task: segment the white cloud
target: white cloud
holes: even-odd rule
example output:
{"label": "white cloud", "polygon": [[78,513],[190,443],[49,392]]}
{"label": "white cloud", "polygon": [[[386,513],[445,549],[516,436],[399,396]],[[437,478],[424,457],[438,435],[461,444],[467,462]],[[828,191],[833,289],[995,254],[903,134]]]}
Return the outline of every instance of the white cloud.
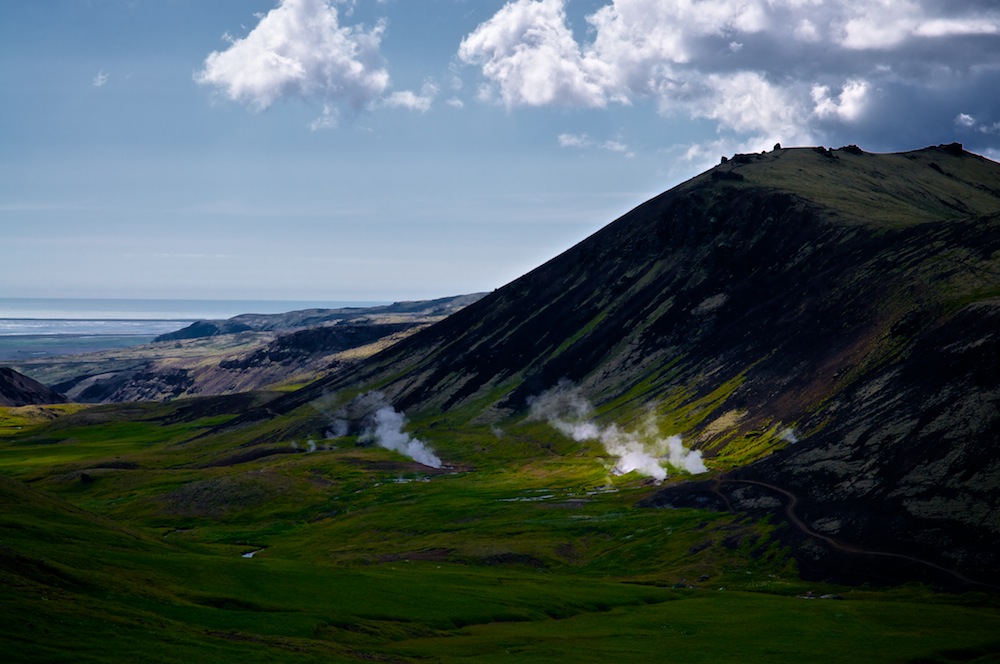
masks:
{"label": "white cloud", "polygon": [[[926,8],[914,0],[879,0],[871,3],[855,3],[852,14],[843,23],[840,39],[843,46],[852,49],[890,49],[911,38],[935,38],[955,36],[987,35],[1000,33],[1000,20],[994,7],[993,14],[978,14],[971,8],[965,10],[965,15],[946,17],[928,15],[939,8],[928,2]],[[962,8],[958,6],[957,11],[962,12]]]}
{"label": "white cloud", "polygon": [[987,135],[1000,135],[1000,122],[995,122],[989,125],[985,122],[981,122],[971,115],[964,113],[960,113],[955,117],[954,122],[957,127],[964,129],[974,130],[976,132]]}
{"label": "white cloud", "polygon": [[773,84],[758,72],[738,72],[733,74],[710,74],[705,81],[709,92],[689,106],[689,112],[696,117],[704,117],[716,120],[722,129],[727,129],[742,134],[751,134],[755,136],[754,145],[765,145],[769,147],[775,142],[785,142],[792,145],[809,143],[812,139],[808,125],[809,114],[793,91]]}
{"label": "white cloud", "polygon": [[417,111],[425,112],[429,110],[440,89],[434,83],[425,83],[422,87],[419,95],[409,90],[395,92],[386,97],[383,101],[383,105],[390,107],[404,108]]}
{"label": "white cloud", "polygon": [[[600,107],[606,104],[605,86],[606,68],[598,61],[582,52],[567,25],[563,0],[516,0],[507,4],[489,20],[480,25],[462,41],[458,53],[460,59],[466,63],[482,65],[483,74],[493,83],[506,107],[553,105]],[[489,90],[479,98],[491,98],[493,90]]]}
{"label": "white cloud", "polygon": [[840,94],[835,98],[830,95],[830,90],[828,86],[814,85],[812,89],[812,97],[815,104],[814,112],[818,117],[826,119],[832,118],[841,120],[845,122],[853,122],[860,117],[864,109],[869,87],[865,81],[851,80],[845,83]]}
{"label": "white cloud", "polygon": [[603,141],[596,141],[587,134],[578,134],[562,133],[557,138],[560,147],[576,149],[597,148],[603,150],[624,154],[629,157],[635,156],[630,150],[628,145],[618,140],[611,139]]}
{"label": "white cloud", "polygon": [[383,100],[383,104],[388,107],[404,108],[426,112],[430,107],[434,97],[429,97],[421,96],[409,90],[405,90],[392,93]]}
{"label": "white cloud", "polygon": [[558,136],[558,140],[560,147],[569,148],[582,148],[591,146],[593,143],[592,139],[586,134],[575,135],[573,134],[563,133]]}
{"label": "white cloud", "polygon": [[[915,15],[917,10],[913,3],[908,1],[898,2],[891,0],[879,0],[878,2],[858,4],[858,10],[853,16],[844,17],[838,37],[841,45],[849,49],[889,49],[901,42],[915,29],[918,23]],[[886,11],[894,6],[894,11]]]}
{"label": "white cloud", "polygon": [[107,84],[109,79],[108,74],[101,70],[95,77],[92,82],[94,87],[102,87]]}
{"label": "white cloud", "polygon": [[965,127],[971,127],[975,126],[976,122],[975,118],[969,115],[964,113],[960,113],[955,119],[955,124]]}
{"label": "white cloud", "polygon": [[799,41],[812,43],[820,40],[820,34],[815,24],[807,18],[802,18],[795,26],[793,30],[793,34]]}
{"label": "white cloud", "polygon": [[960,35],[994,35],[1000,33],[1000,22],[995,18],[960,18],[956,19],[934,19],[921,23],[915,30],[913,34],[924,37],[943,37]]}
{"label": "white cloud", "polygon": [[758,0],[703,0],[697,3],[686,0],[616,0],[597,11],[587,19],[596,29],[595,48],[603,57],[640,66],[658,62],[684,63],[696,56],[696,41],[705,36],[722,37],[759,32],[767,27],[766,3]]}
{"label": "white cloud", "polygon": [[382,22],[371,28],[340,25],[337,9],[327,0],[281,0],[281,4],[263,16],[258,24],[245,38],[232,40],[228,49],[212,53],[206,58],[203,69],[195,74],[196,82],[221,88],[229,98],[263,110],[280,98],[290,96],[343,102],[357,109],[379,98],[388,88],[389,78],[378,49],[385,26]]}
{"label": "white cloud", "polygon": [[[914,112],[905,127],[893,119],[923,99],[929,108],[955,106],[951,116],[966,108],[991,103],[997,83],[1000,42],[983,40],[1000,33],[1000,5],[989,1],[941,3],[930,0],[708,0],[607,0],[586,18],[589,28],[584,39],[575,39],[566,19],[565,0],[512,0],[466,38],[458,51],[461,62],[480,65],[484,80],[478,99],[507,105],[592,107],[653,102],[662,113],[715,121],[720,138],[693,152],[701,156],[722,146],[740,145],[759,150],[778,141],[791,145],[831,141],[899,141],[904,134],[912,134],[914,143],[926,134],[939,135],[948,115]],[[978,135],[986,136],[993,125],[984,125]]]}
{"label": "white cloud", "polygon": [[321,115],[312,121],[309,125],[310,130],[315,131],[326,129],[331,129],[336,128],[339,124],[339,114],[336,108],[325,104]]}

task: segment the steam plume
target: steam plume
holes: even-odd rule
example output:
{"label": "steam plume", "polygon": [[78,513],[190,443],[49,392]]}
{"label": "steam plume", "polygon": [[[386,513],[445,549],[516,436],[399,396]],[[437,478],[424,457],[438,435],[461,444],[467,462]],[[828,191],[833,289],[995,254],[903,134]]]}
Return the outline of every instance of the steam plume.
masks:
{"label": "steam plume", "polygon": [[529,400],[531,419],[545,421],[562,433],[577,441],[596,440],[601,442],[609,454],[618,458],[613,472],[623,474],[635,471],[660,481],[668,477],[665,465],[692,473],[707,472],[700,451],[687,450],[679,436],[662,437],[655,418],[649,417],[639,431],[624,431],[613,424],[603,428],[592,420],[593,408],[578,388],[564,379],[555,387]]}
{"label": "steam plume", "polygon": [[364,397],[377,407],[369,416],[367,425],[361,435],[362,440],[372,442],[381,447],[401,453],[424,465],[435,468],[441,468],[442,462],[426,444],[403,431],[406,421],[405,415],[394,410],[381,392],[373,392]]}
{"label": "steam plume", "polygon": [[799,439],[794,430],[790,427],[782,430],[779,436],[782,440],[784,440],[792,444],[798,443]]}

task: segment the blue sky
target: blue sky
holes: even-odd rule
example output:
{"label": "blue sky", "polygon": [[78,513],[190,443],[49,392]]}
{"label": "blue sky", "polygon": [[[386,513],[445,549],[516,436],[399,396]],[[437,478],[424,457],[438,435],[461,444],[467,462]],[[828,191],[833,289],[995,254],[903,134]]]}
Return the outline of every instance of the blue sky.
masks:
{"label": "blue sky", "polygon": [[497,288],[564,250],[635,206],[734,153],[787,145],[858,145],[870,151],[896,151],[956,140],[993,159],[1000,158],[1000,9],[993,0],[942,3],[929,0],[514,0],[45,0],[10,0],[0,5],[0,297],[82,297],[373,300],[419,299]]}

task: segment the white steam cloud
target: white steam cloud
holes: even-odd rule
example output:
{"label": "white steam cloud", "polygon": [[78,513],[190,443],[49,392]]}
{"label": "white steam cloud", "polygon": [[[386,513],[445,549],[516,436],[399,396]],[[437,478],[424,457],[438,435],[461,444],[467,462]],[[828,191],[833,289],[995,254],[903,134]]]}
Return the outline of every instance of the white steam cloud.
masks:
{"label": "white steam cloud", "polygon": [[555,387],[529,400],[531,419],[545,421],[562,433],[577,441],[594,440],[600,441],[608,453],[618,459],[613,471],[619,475],[635,471],[660,481],[667,477],[667,467],[694,473],[707,472],[700,451],[687,449],[678,435],[663,437],[654,417],[647,418],[640,429],[632,431],[623,430],[613,424],[605,427],[596,424],[592,419],[593,408],[582,394],[579,388],[564,379]]}
{"label": "white steam cloud", "polygon": [[403,431],[406,421],[405,415],[394,410],[381,392],[373,392],[364,397],[376,408],[369,416],[367,425],[361,434],[361,439],[367,442],[372,442],[381,447],[401,453],[426,466],[437,468],[442,467],[442,462],[424,442],[411,436]]}
{"label": "white steam cloud", "polygon": [[791,444],[795,444],[799,442],[799,438],[793,429],[789,427],[785,427],[779,434],[779,438]]}

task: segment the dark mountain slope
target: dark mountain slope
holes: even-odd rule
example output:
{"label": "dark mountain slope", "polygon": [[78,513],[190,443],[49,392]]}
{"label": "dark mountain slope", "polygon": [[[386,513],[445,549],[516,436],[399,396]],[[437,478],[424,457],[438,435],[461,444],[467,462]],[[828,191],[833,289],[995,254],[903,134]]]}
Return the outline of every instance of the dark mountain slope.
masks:
{"label": "dark mountain slope", "polygon": [[0,367],[0,406],[14,406],[37,405],[64,403],[68,401],[65,396],[26,376],[6,367]]}
{"label": "dark mountain slope", "polygon": [[[319,391],[368,381],[380,382],[402,408],[448,411],[470,401],[506,413],[519,412],[528,398],[566,377],[581,383],[593,400],[607,404],[623,397],[641,403],[683,389],[683,401],[691,404],[733,378],[743,385],[727,398],[727,407],[759,409],[765,395],[771,417],[795,418],[804,406],[818,403],[841,388],[847,370],[882,361],[896,351],[890,331],[903,320],[918,328],[955,301],[996,285],[989,248],[996,237],[994,221],[964,216],[1000,210],[1000,166],[950,146],[899,155],[868,155],[849,148],[830,152],[797,148],[737,158],[648,202],[542,267],[364,365],[358,372],[315,387]],[[892,203],[923,191],[920,205],[951,212],[944,221],[901,214]],[[867,203],[828,208],[823,202],[854,199],[867,191]],[[940,201],[953,198],[967,202],[950,206]],[[924,179],[940,184],[941,196]]]}
{"label": "dark mountain slope", "polygon": [[[856,149],[787,149],[759,155],[740,155],[643,205],[531,273],[357,367],[271,404],[272,412],[286,412],[328,394],[378,388],[407,413],[461,425],[525,414],[528,399],[568,378],[578,384],[605,421],[627,425],[654,412],[668,432],[681,434],[719,469],[743,467],[722,489],[735,509],[769,502],[780,519],[786,495],[734,480],[773,481],[795,496],[809,529],[867,547],[914,551],[937,564],[1000,582],[994,544],[1000,537],[995,515],[1000,498],[997,434],[1000,422],[1000,371],[996,371],[995,309],[1000,290],[1000,165],[948,145],[903,154],[873,155]],[[801,561],[821,574],[863,575],[872,568],[869,556],[837,550],[800,531]],[[684,503],[673,488],[654,504]],[[917,572],[889,564],[905,579]]]}

